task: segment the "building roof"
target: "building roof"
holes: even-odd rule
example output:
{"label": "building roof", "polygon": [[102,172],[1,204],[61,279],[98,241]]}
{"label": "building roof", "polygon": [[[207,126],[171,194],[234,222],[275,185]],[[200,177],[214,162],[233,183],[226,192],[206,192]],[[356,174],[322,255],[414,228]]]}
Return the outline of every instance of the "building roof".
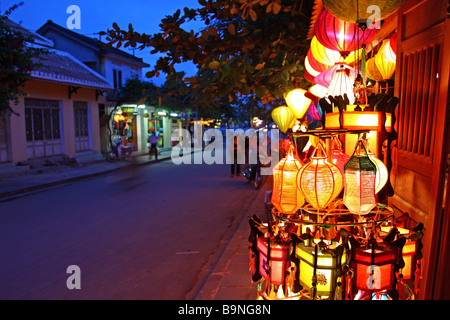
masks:
{"label": "building roof", "polygon": [[127,60],[129,62],[134,63],[138,65],[143,68],[145,67],[149,67],[150,65],[144,62],[142,58],[137,57],[124,51],[118,49],[114,47],[109,47],[101,41],[97,39],[91,38],[70,30],[59,25],[55,23],[51,20],[48,21],[36,31],[40,34],[44,34],[49,30],[53,30],[65,36],[81,43],[91,48],[96,51],[100,55],[109,55]]}
{"label": "building roof", "polygon": [[107,82],[103,77],[69,54],[69,53],[53,49],[51,49],[48,54],[43,56],[42,66],[37,70],[31,71],[31,78],[38,81],[42,81],[85,88],[113,90],[112,85]]}
{"label": "building roof", "polygon": [[100,75],[68,53],[53,48],[53,42],[39,34],[33,32],[25,28],[9,19],[5,19],[5,22],[14,30],[32,38],[32,42],[27,44],[30,46],[47,49],[48,53],[43,56],[42,66],[31,72],[31,79],[39,81],[49,82],[66,85],[96,89],[113,90],[113,87]]}

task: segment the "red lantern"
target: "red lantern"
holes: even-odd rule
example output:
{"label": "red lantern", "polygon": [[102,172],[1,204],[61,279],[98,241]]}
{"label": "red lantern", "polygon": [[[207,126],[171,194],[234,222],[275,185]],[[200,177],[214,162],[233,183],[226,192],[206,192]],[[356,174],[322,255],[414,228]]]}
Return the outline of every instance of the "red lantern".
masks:
{"label": "red lantern", "polygon": [[346,163],[350,160],[350,156],[349,156],[344,152],[342,144],[340,140],[335,135],[333,138],[334,145],[332,151],[332,162],[338,167],[344,177],[344,167]]}
{"label": "red lantern", "polygon": [[299,210],[304,203],[304,199],[303,196],[297,187],[297,174],[303,163],[294,156],[294,148],[292,144],[289,147],[287,155],[273,168],[273,189],[271,201],[274,206],[279,212],[287,214],[292,214]]}
{"label": "red lantern", "polygon": [[372,240],[372,247],[366,248],[355,248],[354,255],[354,261],[355,281],[357,290],[375,292],[390,289],[392,289],[394,276],[394,265],[398,259],[398,250],[391,246],[378,243],[374,240]]}
{"label": "red lantern", "polygon": [[316,76],[325,71],[326,70],[331,67],[331,65],[327,65],[320,62],[313,56],[311,48],[308,51],[307,56],[305,59],[305,68],[311,75]]}
{"label": "red lantern", "polygon": [[[259,266],[259,272],[265,279],[269,279],[271,284],[279,285],[283,285],[286,272],[286,266],[288,255],[289,242],[284,243],[284,242],[273,239],[268,239],[263,237],[259,237],[257,241],[257,248],[260,253]],[[267,246],[270,242],[270,248]],[[269,255],[269,250],[270,252],[270,258]]]}
{"label": "red lantern", "polygon": [[336,17],[324,9],[318,16],[314,27],[315,35],[320,43],[321,43],[326,47],[340,52],[341,56],[345,57],[350,54],[350,52],[358,49],[363,44],[369,44],[375,37],[377,32],[376,28],[361,30],[356,23],[347,22]]}

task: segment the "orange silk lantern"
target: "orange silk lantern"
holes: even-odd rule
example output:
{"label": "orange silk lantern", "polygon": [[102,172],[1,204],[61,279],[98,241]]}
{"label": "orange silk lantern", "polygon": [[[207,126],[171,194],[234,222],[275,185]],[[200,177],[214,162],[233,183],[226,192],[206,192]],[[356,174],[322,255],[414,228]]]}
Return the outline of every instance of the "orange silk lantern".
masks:
{"label": "orange silk lantern", "polygon": [[292,144],[289,147],[287,155],[273,168],[273,189],[271,201],[275,208],[281,213],[290,214],[297,212],[305,202],[303,196],[297,187],[297,174],[303,163],[294,156],[294,148]]}
{"label": "orange silk lantern", "polygon": [[327,208],[330,204],[339,194],[343,187],[343,180],[341,172],[337,166],[327,161],[327,156],[323,147],[322,143],[319,142],[311,158],[311,161],[303,166],[298,173],[297,178],[298,182],[298,186],[307,201],[317,210]]}
{"label": "orange silk lantern", "polygon": [[[376,167],[374,163],[370,160],[362,140],[359,140],[354,151],[353,155],[344,167],[344,193],[343,202],[350,212],[354,214],[358,214],[362,215],[367,214],[377,205],[377,199],[375,193]],[[360,151],[364,149],[364,154]]]}
{"label": "orange silk lantern", "polygon": [[333,142],[336,144],[333,146],[332,153],[332,162],[338,167],[344,177],[344,167],[349,160],[350,160],[350,156],[349,156],[344,152],[343,147],[341,142],[337,137],[333,137]]}
{"label": "orange silk lantern", "polygon": [[299,119],[303,118],[310,105],[312,100],[305,96],[305,93],[307,93],[307,91],[303,89],[298,88],[293,90],[292,90],[285,96],[285,100],[288,106],[294,113],[296,118]]}
{"label": "orange silk lantern", "polygon": [[283,133],[286,133],[289,128],[289,127],[295,119],[295,115],[293,111],[289,107],[285,106],[282,106],[275,108],[271,113],[272,118],[279,128]]}

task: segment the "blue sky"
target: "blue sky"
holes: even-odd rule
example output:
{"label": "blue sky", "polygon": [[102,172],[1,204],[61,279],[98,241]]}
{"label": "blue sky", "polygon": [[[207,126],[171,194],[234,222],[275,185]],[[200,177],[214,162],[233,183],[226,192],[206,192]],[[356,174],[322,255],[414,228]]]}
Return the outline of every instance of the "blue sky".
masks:
{"label": "blue sky", "polygon": [[[10,17],[14,22],[21,23],[25,28],[35,31],[44,24],[47,20],[51,20],[55,23],[60,25],[66,27],[67,20],[71,14],[67,13],[67,8],[71,5],[77,5],[81,11],[81,29],[71,30],[90,37],[99,37],[95,34],[102,30],[105,31],[115,22],[122,28],[127,28],[129,23],[133,24],[135,30],[142,33],[153,34],[159,32],[159,25],[162,19],[167,15],[171,15],[178,9],[183,9],[184,7],[195,8],[200,7],[197,0],[132,0],[128,1],[120,0],[32,0],[24,0],[24,5],[15,10]],[[144,59],[144,61],[152,66],[154,65],[158,57],[149,53],[150,49],[144,51],[136,50],[135,55]],[[0,11],[3,12],[21,0],[0,0]],[[179,70],[184,70],[191,75],[195,72],[195,68],[188,64]],[[164,76],[150,80],[159,85],[164,82]],[[193,23],[188,25],[188,29],[198,29],[201,23]],[[132,53],[134,53],[126,48],[120,49]]]}

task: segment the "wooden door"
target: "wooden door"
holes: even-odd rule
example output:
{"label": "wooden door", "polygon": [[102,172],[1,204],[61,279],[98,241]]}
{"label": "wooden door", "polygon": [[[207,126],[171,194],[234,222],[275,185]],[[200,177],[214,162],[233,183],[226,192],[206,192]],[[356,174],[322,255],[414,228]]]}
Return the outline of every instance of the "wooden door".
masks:
{"label": "wooden door", "polygon": [[407,213],[415,223],[423,222],[424,226],[423,251],[424,261],[418,299],[436,299],[435,284],[439,277],[436,273],[439,254],[439,239],[443,200],[447,152],[446,133],[447,101],[450,58],[449,24],[446,19],[448,0],[409,0],[398,12],[397,45],[397,62],[395,80],[395,95],[401,99],[396,111],[398,139],[394,148],[392,178],[395,195],[390,199],[390,203],[397,211]]}

